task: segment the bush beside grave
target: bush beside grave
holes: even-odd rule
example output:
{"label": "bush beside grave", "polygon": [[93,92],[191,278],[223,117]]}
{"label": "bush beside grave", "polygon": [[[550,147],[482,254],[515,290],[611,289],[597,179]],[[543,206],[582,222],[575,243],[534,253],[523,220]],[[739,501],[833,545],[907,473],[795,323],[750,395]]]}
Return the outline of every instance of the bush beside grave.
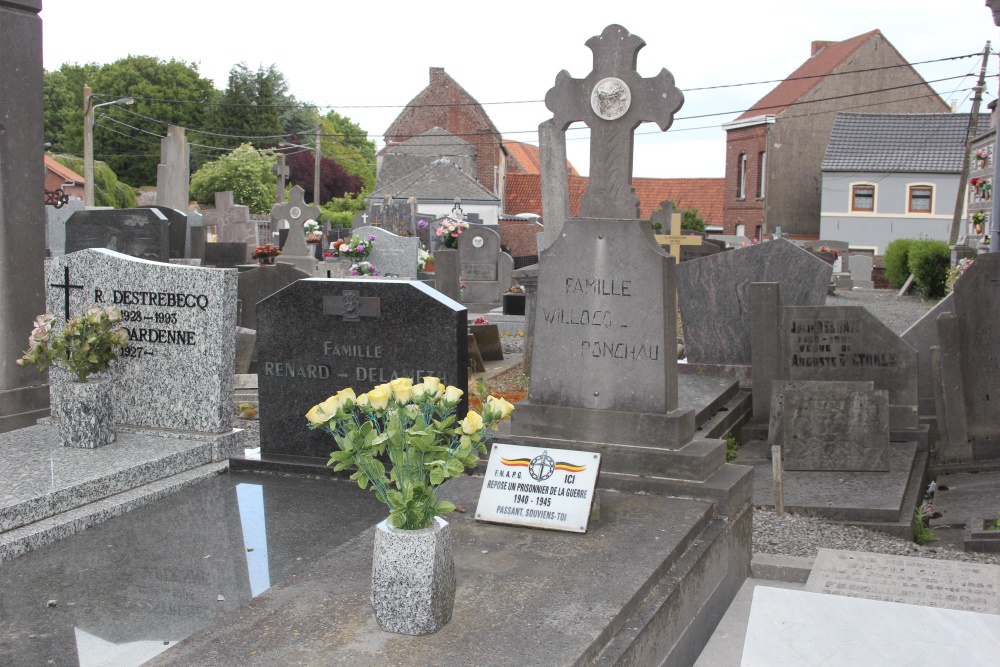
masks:
{"label": "bush beside grave", "polygon": [[949,246],[944,241],[928,240],[921,240],[914,243],[910,248],[908,262],[909,270],[914,276],[914,283],[919,293],[926,298],[938,299],[944,297],[947,291],[946,285],[950,263],[950,253]]}
{"label": "bush beside grave", "polygon": [[885,270],[885,275],[891,285],[897,289],[901,288],[910,275],[908,260],[911,247],[918,241],[914,239],[898,239],[891,242],[886,248],[883,260],[883,266]]}

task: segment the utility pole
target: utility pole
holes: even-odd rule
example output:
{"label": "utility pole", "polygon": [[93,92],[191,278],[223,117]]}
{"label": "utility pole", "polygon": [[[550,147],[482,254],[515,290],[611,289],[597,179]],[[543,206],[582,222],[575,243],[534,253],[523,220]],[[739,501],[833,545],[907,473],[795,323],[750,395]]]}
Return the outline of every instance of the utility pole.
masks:
{"label": "utility pole", "polygon": [[969,171],[971,144],[976,135],[982,95],[984,91],[987,63],[991,42],[988,40],[984,49],[980,73],[975,91],[965,145],[963,164],[958,187],[956,202],[949,239],[949,245],[953,246],[957,243],[960,233],[961,221],[967,196],[966,187]]}
{"label": "utility pole", "polygon": [[279,205],[285,203],[285,191],[286,179],[289,174],[289,170],[285,163],[285,153],[278,152],[277,163],[274,168],[274,172],[277,177],[277,185],[276,200]]}
{"label": "utility pole", "polygon": [[320,207],[320,182],[321,160],[322,155],[321,150],[321,126],[317,125],[315,133],[315,156],[314,179],[314,189],[313,204]]}
{"label": "utility pole", "polygon": [[93,109],[91,105],[91,90],[88,85],[84,85],[83,92],[84,124],[83,132],[84,148],[84,206],[94,206],[94,172],[93,149]]}

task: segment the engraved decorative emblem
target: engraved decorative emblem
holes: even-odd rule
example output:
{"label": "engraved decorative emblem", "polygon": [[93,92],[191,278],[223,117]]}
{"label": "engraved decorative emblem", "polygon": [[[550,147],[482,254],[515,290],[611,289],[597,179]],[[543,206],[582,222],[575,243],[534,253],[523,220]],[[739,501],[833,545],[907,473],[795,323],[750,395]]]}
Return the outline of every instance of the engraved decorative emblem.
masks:
{"label": "engraved decorative emblem", "polygon": [[607,77],[598,82],[591,93],[591,105],[595,114],[606,120],[615,120],[623,116],[629,109],[631,102],[631,94],[629,88],[622,80],[615,77]]}
{"label": "engraved decorative emblem", "polygon": [[363,317],[380,317],[380,299],[376,297],[361,297],[359,291],[345,290],[341,295],[323,296],[323,315],[342,316],[344,321],[359,321]]}
{"label": "engraved decorative emblem", "polygon": [[484,239],[480,236],[476,236],[472,241],[472,245],[477,249],[483,247],[484,243]]}
{"label": "engraved decorative emblem", "polygon": [[289,210],[289,214],[292,219],[297,220],[301,215],[301,210],[298,206],[294,206]]}

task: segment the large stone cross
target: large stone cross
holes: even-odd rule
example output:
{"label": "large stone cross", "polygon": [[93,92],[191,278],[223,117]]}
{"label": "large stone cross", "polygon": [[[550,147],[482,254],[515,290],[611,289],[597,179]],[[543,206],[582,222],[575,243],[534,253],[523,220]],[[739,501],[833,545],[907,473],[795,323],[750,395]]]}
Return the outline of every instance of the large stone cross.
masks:
{"label": "large stone cross", "polygon": [[293,257],[312,256],[305,241],[304,224],[307,220],[318,220],[322,213],[320,207],[314,204],[307,206],[304,201],[304,190],[296,184],[290,191],[290,199],[288,203],[277,204],[273,205],[270,216],[273,221],[286,220],[289,225],[289,230],[283,250],[283,254]]}
{"label": "large stone cross", "polygon": [[588,188],[581,199],[579,218],[639,219],[639,201],[631,187],[633,150],[633,132],[643,122],[655,122],[664,132],[672,124],[674,114],[684,103],[683,95],[674,84],[673,76],[664,68],[653,78],[641,78],[636,70],[638,52],[646,42],[618,25],[609,25],[601,34],[588,40],[585,44],[593,51],[594,63],[592,72],[585,79],[573,79],[565,69],[556,76],[556,85],[547,92],[545,102],[548,109],[553,112],[555,125],[564,132],[573,122],[582,121],[591,128],[591,156]]}

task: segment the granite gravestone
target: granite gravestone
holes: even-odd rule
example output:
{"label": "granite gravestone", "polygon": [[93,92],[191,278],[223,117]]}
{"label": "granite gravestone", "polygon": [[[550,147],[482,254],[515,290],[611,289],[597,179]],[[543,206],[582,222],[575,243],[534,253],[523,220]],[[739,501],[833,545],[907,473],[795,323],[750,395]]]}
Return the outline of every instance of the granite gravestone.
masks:
{"label": "granite gravestone", "polygon": [[842,386],[844,382],[816,383],[809,387],[786,387],[784,391],[783,420],[783,464],[785,470],[824,471],[889,471],[889,429],[887,392],[868,388],[859,390]]}
{"label": "granite gravestone", "polygon": [[188,231],[188,215],[179,210],[165,206],[156,205],[138,207],[159,210],[169,222],[169,259],[175,259],[190,258],[190,253],[187,247]]}
{"label": "granite gravestone", "polygon": [[638,220],[638,200],[631,186],[632,131],[641,121],[654,121],[665,131],[684,99],[665,68],[652,79],[642,79],[634,69],[638,51],[645,42],[614,24],[586,43],[594,53],[594,70],[584,79],[573,79],[563,70],[545,99],[557,130],[564,131],[573,122],[582,120],[591,127],[591,161],[589,185],[580,202],[580,219],[566,220],[559,238],[540,254],[529,403],[518,406],[512,421],[513,435],[676,448],[688,443],[694,430],[692,411],[679,411],[676,365],[676,327],[674,260],[657,245],[648,222]]}
{"label": "granite gravestone", "polygon": [[749,287],[751,283],[780,283],[781,305],[791,306],[822,305],[825,301],[832,270],[826,263],[788,241],[783,239],[759,244],[682,263],[677,268],[677,285],[687,358],[690,363],[729,365],[751,365],[751,309]]}
{"label": "granite gravestone", "polygon": [[[262,456],[281,455],[326,458],[335,447],[328,434],[307,429],[304,415],[314,405],[348,386],[360,393],[399,377],[411,377],[418,383],[425,376],[434,376],[465,391],[468,381],[466,308],[421,283],[413,281],[379,280],[330,280],[313,278],[295,282],[257,304],[258,383]],[[457,413],[464,416],[466,408],[464,402]]]}
{"label": "granite gravestone", "polygon": [[381,276],[394,277],[412,280],[417,279],[417,259],[419,247],[419,239],[415,237],[398,236],[378,227],[364,226],[352,230],[363,240],[368,239],[369,234],[376,237],[370,254],[367,260],[375,266]]}
{"label": "granite gravestone", "polygon": [[314,277],[290,265],[282,264],[267,266],[240,272],[238,276],[238,298],[241,305],[239,309],[239,326],[251,329],[257,329],[256,307],[259,302],[298,280]]}
{"label": "granite gravestone", "polygon": [[66,254],[89,248],[106,248],[126,255],[163,263],[169,261],[169,221],[159,210],[146,208],[129,209],[85,210],[76,212],[66,221]]}
{"label": "granite gravestone", "polygon": [[494,305],[499,306],[503,295],[511,285],[511,273],[513,269],[513,257],[500,251],[500,237],[497,232],[482,226],[470,226],[458,239],[458,251],[460,274],[466,287],[462,299],[464,303]]}
{"label": "granite gravestone", "polygon": [[202,264],[207,267],[224,268],[233,268],[247,263],[248,258],[252,251],[244,242],[215,242],[205,244]]}
{"label": "granite gravestone", "polygon": [[49,205],[45,205],[46,233],[46,247],[49,252],[49,256],[56,257],[65,254],[66,236],[66,222],[74,213],[85,210],[83,202],[79,199],[74,197],[60,208]]}
{"label": "granite gravestone", "polygon": [[140,260],[100,248],[68,254],[46,264],[46,300],[48,311],[60,319],[79,315],[92,305],[119,307],[131,340],[113,369],[115,423],[213,433],[230,432],[233,406],[237,280],[236,271],[218,271]]}
{"label": "granite gravestone", "polygon": [[309,220],[318,220],[322,213],[320,207],[314,204],[307,206],[304,201],[304,190],[296,184],[290,191],[289,202],[272,206],[271,212],[272,226],[277,228],[278,223],[283,220],[288,222],[289,228],[288,237],[283,249],[283,254],[275,261],[293,265],[300,269],[314,275],[316,268],[316,259],[313,254],[316,250],[310,250],[305,240],[304,223]]}
{"label": "granite gravestone", "polygon": [[937,321],[940,344],[941,398],[944,415],[938,414],[938,421],[946,426],[949,461],[1000,460],[1000,409],[996,406],[1000,392],[1000,254],[990,253],[977,258],[954,285],[954,314],[946,313],[939,316]]}
{"label": "granite gravestone", "polygon": [[187,213],[188,222],[187,223],[185,241],[185,253],[184,257],[187,259],[198,260],[203,264],[204,256],[204,248],[207,238],[205,231],[203,214],[199,211],[195,210]]}

